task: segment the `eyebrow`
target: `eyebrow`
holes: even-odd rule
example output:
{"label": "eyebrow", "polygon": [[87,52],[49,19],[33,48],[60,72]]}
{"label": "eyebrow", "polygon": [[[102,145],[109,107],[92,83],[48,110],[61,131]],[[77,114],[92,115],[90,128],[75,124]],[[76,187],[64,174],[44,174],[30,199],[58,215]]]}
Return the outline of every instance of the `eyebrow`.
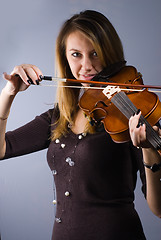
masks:
{"label": "eyebrow", "polygon": [[80,50],[72,48],[73,49],[69,49],[69,51],[80,51]]}
{"label": "eyebrow", "polygon": [[[68,50],[71,51],[77,51],[81,52],[81,50],[73,48]],[[94,48],[89,52],[91,52],[95,51],[96,52]]]}

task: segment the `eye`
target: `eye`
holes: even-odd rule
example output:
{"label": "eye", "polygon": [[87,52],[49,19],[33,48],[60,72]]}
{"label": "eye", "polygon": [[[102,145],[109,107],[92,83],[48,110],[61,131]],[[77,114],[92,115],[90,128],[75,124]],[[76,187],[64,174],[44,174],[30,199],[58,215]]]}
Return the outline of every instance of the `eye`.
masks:
{"label": "eye", "polygon": [[72,55],[74,57],[80,57],[82,55],[78,52],[73,52]]}
{"label": "eye", "polygon": [[93,58],[94,57],[98,57],[97,53],[95,51],[93,52],[92,53]]}

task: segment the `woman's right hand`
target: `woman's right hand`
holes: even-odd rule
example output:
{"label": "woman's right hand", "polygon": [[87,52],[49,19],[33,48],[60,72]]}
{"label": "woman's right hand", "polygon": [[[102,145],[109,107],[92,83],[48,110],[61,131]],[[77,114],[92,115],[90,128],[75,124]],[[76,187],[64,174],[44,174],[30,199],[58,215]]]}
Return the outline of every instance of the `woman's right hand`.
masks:
{"label": "woman's right hand", "polygon": [[20,64],[22,65],[15,66],[13,70],[10,75],[6,73],[3,73],[3,76],[6,81],[7,79],[7,85],[6,83],[5,89],[9,95],[16,95],[19,91],[23,91],[27,89],[30,85],[32,81],[32,84],[38,85],[40,80],[39,76],[42,75],[43,75],[40,69],[34,65],[30,64]]}

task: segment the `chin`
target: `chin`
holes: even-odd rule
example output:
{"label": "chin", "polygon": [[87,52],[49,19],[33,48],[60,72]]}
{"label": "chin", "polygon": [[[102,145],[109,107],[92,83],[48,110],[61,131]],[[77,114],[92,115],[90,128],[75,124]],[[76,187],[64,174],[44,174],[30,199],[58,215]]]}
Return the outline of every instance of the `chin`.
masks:
{"label": "chin", "polygon": [[83,87],[88,88],[90,87],[90,84],[85,83],[81,83]]}

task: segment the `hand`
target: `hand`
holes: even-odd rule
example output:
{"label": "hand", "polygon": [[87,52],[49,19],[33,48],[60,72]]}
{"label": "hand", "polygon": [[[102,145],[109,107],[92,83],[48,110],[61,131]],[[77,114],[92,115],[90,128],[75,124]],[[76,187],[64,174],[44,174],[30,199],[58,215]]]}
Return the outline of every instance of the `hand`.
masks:
{"label": "hand", "polygon": [[19,91],[23,91],[27,89],[30,85],[31,84],[27,81],[30,79],[33,83],[34,84],[38,84],[40,79],[39,76],[42,75],[43,75],[39,68],[34,65],[30,64],[23,64],[15,67],[14,68],[10,75],[6,73],[3,74],[5,80],[6,79],[8,81],[5,88],[7,92],[11,95],[16,95]]}
{"label": "hand", "polygon": [[134,146],[139,147],[146,148],[150,148],[151,146],[149,142],[147,141],[146,136],[146,128],[145,124],[138,126],[140,115],[141,117],[141,112],[138,113],[140,114],[136,114],[129,119],[129,130],[130,136]]}

